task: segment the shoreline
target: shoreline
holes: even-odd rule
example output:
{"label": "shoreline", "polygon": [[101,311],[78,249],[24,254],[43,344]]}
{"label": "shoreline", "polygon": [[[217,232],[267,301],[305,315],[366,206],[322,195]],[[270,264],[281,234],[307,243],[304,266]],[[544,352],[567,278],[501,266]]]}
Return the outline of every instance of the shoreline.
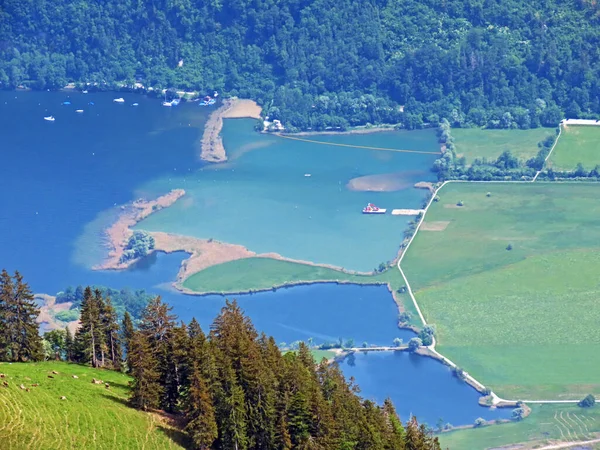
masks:
{"label": "shoreline", "polygon": [[121,206],[122,212],[117,219],[111,226],[104,230],[106,240],[105,244],[109,249],[108,255],[102,263],[92,267],[92,270],[118,270],[127,268],[134,263],[137,259],[121,262],[121,258],[124,252],[128,240],[133,233],[131,228],[154,212],[170,206],[185,194],[184,189],[175,189],[164,195],[160,196],[153,200],[138,199],[127,205]]}
{"label": "shoreline", "polygon": [[224,100],[221,106],[211,113],[205,125],[201,141],[200,159],[209,162],[218,163],[227,161],[227,155],[222,141],[221,132],[223,125],[223,119],[230,118],[251,118],[260,119],[261,108],[253,100],[233,98],[229,98]]}
{"label": "shoreline", "polygon": [[262,133],[288,136],[307,136],[330,135],[341,135],[364,134],[368,134],[388,131],[400,131],[399,124],[383,124],[369,127],[364,126],[360,126],[341,131],[330,130],[318,131],[304,131],[293,133],[272,133],[264,132]]}

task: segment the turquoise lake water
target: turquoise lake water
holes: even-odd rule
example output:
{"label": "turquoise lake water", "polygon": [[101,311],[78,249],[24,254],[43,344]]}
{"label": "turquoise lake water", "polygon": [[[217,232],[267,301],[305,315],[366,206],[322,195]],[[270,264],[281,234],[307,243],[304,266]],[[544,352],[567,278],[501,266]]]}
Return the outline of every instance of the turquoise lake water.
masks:
{"label": "turquoise lake water", "polygon": [[[288,257],[327,262],[366,271],[395,255],[407,219],[388,215],[377,217],[361,216],[360,210],[368,200],[389,208],[418,208],[425,192],[410,188],[414,182],[432,178],[427,170],[434,156],[389,153],[294,142],[252,132],[253,121],[226,120],[224,138],[232,160],[221,166],[204,165],[198,159],[198,143],[209,109],[186,103],[176,108],[162,108],[158,100],[130,94],[85,94],[58,92],[0,92],[0,189],[3,194],[0,211],[0,267],[21,271],[34,292],[54,294],[70,285],[102,284],[117,288],[144,289],[162,296],[184,321],[196,316],[206,329],[225,301],[221,296],[196,297],[179,294],[170,287],[185,254],[152,255],[129,270],[118,272],[94,272],[88,268],[103,257],[102,229],[116,217],[118,206],[143,195],[158,195],[173,188],[184,188],[189,194],[176,205],[143,222],[139,226],[244,244],[255,252],[276,251]],[[413,335],[396,327],[397,307],[384,287],[323,284],[237,297],[258,328],[286,343],[311,337],[317,342],[352,338],[358,343],[389,345],[395,336],[407,340]],[[385,361],[360,366],[355,375],[366,397],[383,398],[389,395],[398,404],[410,405],[420,401],[411,384],[371,382],[386,374],[402,376],[403,367]],[[432,131],[410,133],[385,133],[356,136],[322,136],[318,140],[397,148],[436,148]],[[345,182],[356,176],[400,171],[407,188],[392,193],[370,193],[346,191]],[[473,389],[452,391],[462,402],[439,400],[445,420],[460,425],[464,408],[475,406],[478,395]],[[418,373],[442,384],[449,374],[424,364]],[[112,103],[113,97],[125,97],[126,104]],[[52,113],[55,123],[42,120]]]}
{"label": "turquoise lake water", "polygon": [[[207,166],[193,173],[187,173],[147,183],[140,192],[154,194],[176,187],[184,188],[187,194],[185,199],[139,223],[138,228],[153,231],[164,231],[240,244],[257,253],[276,252],[287,258],[335,265],[354,270],[367,271],[396,256],[409,217],[387,215],[371,216],[361,214],[362,209],[369,201],[386,208],[420,208],[426,191],[413,188],[414,183],[434,179],[430,171],[435,155],[411,154],[312,144],[253,132],[254,120],[227,120],[223,130],[224,145],[232,157],[226,164]],[[359,145],[369,144],[379,147],[436,151],[436,134],[431,130],[414,132],[385,132],[366,135],[338,136],[323,136],[319,138]],[[346,185],[350,179],[360,176],[401,172],[403,189],[395,192],[360,192],[347,190]]]}

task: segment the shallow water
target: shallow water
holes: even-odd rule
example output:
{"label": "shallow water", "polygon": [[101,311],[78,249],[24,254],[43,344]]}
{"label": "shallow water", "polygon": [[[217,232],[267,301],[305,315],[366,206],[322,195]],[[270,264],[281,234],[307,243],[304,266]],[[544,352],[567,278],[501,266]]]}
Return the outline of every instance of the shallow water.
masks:
{"label": "shallow water", "polygon": [[[0,211],[0,267],[21,271],[35,292],[53,294],[70,285],[102,284],[117,288],[143,289],[163,296],[183,321],[195,316],[206,329],[226,300],[221,296],[195,297],[176,293],[171,286],[185,253],[152,255],[129,270],[118,272],[93,272],[88,267],[102,258],[102,229],[118,215],[118,206],[142,195],[160,195],[173,188],[185,188],[188,197],[141,223],[140,227],[180,232],[242,244],[258,252],[277,251],[289,257],[313,260],[366,270],[395,255],[407,218],[361,216],[360,210],[368,200],[390,208],[418,208],[425,192],[411,188],[389,193],[348,192],[344,187],[349,179],[359,176],[404,171],[408,185],[431,178],[428,168],[434,156],[370,151],[286,141],[274,136],[257,135],[252,129],[253,121],[233,120],[225,122],[224,139],[231,161],[223,165],[209,166],[198,161],[198,143],[209,109],[185,103],[176,108],[162,108],[159,100],[131,94],[86,94],[58,92],[4,92],[0,92],[0,189],[3,194]],[[313,338],[315,342],[353,338],[356,344],[390,345],[395,336],[407,340],[413,335],[396,327],[397,308],[386,288],[328,284],[298,287],[237,297],[259,329],[275,336],[278,342]],[[413,133],[381,133],[374,135],[319,137],[326,140],[402,148],[419,146],[436,147],[432,131]],[[397,367],[383,360],[382,365],[359,365],[355,376],[367,394],[382,368],[395,375]],[[472,406],[473,394],[454,394],[462,399],[459,405],[448,405],[443,415],[456,424],[462,420],[457,414]],[[415,374],[415,380],[429,372],[437,384],[446,382],[449,374],[427,368]],[[414,390],[410,384],[399,383],[395,378],[383,381],[398,389]],[[126,104],[114,104],[111,99],[123,96]],[[53,114],[57,121],[45,122],[42,117]]]}
{"label": "shallow water", "polygon": [[[335,265],[355,270],[369,271],[383,262],[394,258],[401,243],[405,226],[410,218],[390,215],[376,216],[361,215],[361,210],[369,201],[386,208],[419,208],[426,192],[413,188],[415,182],[434,179],[430,168],[436,156],[321,145],[255,133],[252,129],[254,120],[225,121],[224,143],[232,159],[226,164],[221,166],[207,166],[194,173],[146,184],[144,190],[156,193],[180,186],[187,191],[186,199],[152,216],[138,224],[138,228],[154,231],[164,231],[240,244],[257,253],[275,252],[289,258]],[[438,148],[433,130],[415,132],[383,132],[370,135],[326,136],[329,140],[341,140],[362,145],[370,139],[376,139],[378,145],[401,149],[414,147],[434,151]],[[395,192],[358,192],[345,187],[350,179],[360,176],[393,172],[403,174],[403,188]]]}

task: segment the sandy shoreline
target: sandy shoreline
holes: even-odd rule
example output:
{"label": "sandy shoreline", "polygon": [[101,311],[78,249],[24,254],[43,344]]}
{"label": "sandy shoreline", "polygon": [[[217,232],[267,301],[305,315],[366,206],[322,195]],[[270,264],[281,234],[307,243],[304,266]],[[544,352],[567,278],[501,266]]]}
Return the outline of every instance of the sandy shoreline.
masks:
{"label": "sandy shoreline", "polygon": [[251,118],[260,119],[261,108],[252,100],[232,98],[224,100],[222,105],[211,114],[207,120],[202,138],[200,159],[210,162],[223,162],[227,160],[227,155],[220,135],[223,125],[223,118]]}
{"label": "sandy shoreline", "polygon": [[154,212],[170,206],[185,194],[184,189],[175,189],[168,193],[153,200],[147,200],[139,199],[126,206],[122,206],[123,212],[119,217],[115,223],[105,230],[106,236],[106,244],[109,250],[107,259],[101,264],[91,268],[94,270],[124,269],[133,263],[133,260],[125,263],[120,262],[129,238],[134,232],[130,229],[139,222]]}

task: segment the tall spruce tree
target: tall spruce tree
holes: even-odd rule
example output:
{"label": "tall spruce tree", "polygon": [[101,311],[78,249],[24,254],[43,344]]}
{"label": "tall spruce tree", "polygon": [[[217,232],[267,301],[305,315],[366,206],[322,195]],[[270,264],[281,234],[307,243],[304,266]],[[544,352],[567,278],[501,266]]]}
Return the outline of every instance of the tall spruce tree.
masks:
{"label": "tall spruce tree", "polygon": [[106,346],[111,365],[116,370],[120,370],[121,366],[122,353],[119,332],[119,327],[117,314],[112,304],[111,300],[107,297],[104,301],[103,307],[101,311],[101,320],[104,331]]}
{"label": "tall spruce tree", "polygon": [[192,441],[195,448],[202,450],[209,449],[218,436],[218,429],[210,391],[207,384],[204,380],[198,363],[194,363],[189,378],[189,388],[186,396],[185,413],[188,422],[185,428],[186,432]]}
{"label": "tall spruce tree", "polygon": [[69,362],[73,361],[74,345],[74,341],[73,336],[68,326],[66,327],[65,328],[65,359],[68,363]]}
{"label": "tall spruce tree", "polygon": [[138,331],[134,333],[130,343],[130,350],[129,359],[131,363],[131,373],[134,378],[130,400],[132,405],[137,408],[144,410],[152,409],[158,407],[160,403],[163,389],[160,383],[160,374],[158,370],[158,362],[152,350],[148,337],[143,333]]}
{"label": "tall spruce tree", "polygon": [[99,306],[93,293],[89,286],[85,288],[81,305],[80,321],[81,325],[75,335],[76,358],[78,362],[89,363],[94,367],[99,367],[100,363],[98,359],[99,338],[101,327],[100,313]]}
{"label": "tall spruce tree", "polygon": [[39,334],[39,326],[36,321],[40,311],[35,304],[34,297],[27,283],[23,281],[22,275],[17,271],[11,280],[7,272],[3,270],[0,276],[0,317],[2,321],[2,338],[3,350],[1,350],[3,359],[13,361],[37,361],[42,360],[44,356],[42,340]]}
{"label": "tall spruce tree", "polygon": [[152,353],[156,359],[160,385],[168,388],[169,395],[161,397],[161,406],[168,410],[173,410],[173,398],[172,389],[179,389],[173,386],[173,367],[169,362],[170,357],[169,353],[171,348],[169,344],[169,339],[173,337],[173,330],[175,327],[175,316],[170,313],[173,308],[162,302],[161,296],[158,296],[151,300],[143,312],[139,327],[139,332],[143,333],[147,339]]}
{"label": "tall spruce tree", "polygon": [[0,274],[0,360],[5,361],[10,360],[11,353],[10,352],[14,331],[12,327],[12,315],[11,307],[15,293],[14,294],[15,288],[12,278],[4,268]]}
{"label": "tall spruce tree", "polygon": [[125,353],[127,368],[127,372],[131,372],[131,366],[129,356],[130,352],[131,340],[133,338],[134,330],[135,332],[133,322],[130,315],[128,311],[125,311],[123,319],[121,326],[121,330],[123,346]]}

